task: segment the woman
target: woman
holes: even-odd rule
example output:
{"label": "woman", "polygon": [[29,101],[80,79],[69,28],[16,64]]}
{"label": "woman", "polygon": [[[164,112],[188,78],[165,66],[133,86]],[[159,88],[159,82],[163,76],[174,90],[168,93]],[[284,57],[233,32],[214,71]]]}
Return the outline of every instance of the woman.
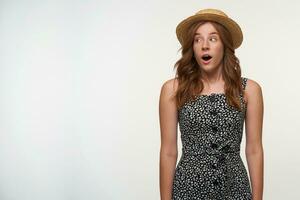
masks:
{"label": "woman", "polygon": [[[241,76],[241,70],[238,59],[235,55],[235,49],[241,45],[243,38],[242,31],[237,23],[220,10],[214,9],[204,9],[182,21],[177,27],[176,31],[178,39],[181,44],[182,56],[175,65],[177,69],[175,78],[166,81],[162,86],[159,103],[159,110],[161,137],[160,160],[160,190],[161,200],[202,199],[262,200],[263,194],[263,151],[262,138],[263,116],[263,98],[261,86],[254,80]],[[244,121],[246,133],[246,146],[245,151],[250,177],[248,179],[248,173],[240,156],[240,146],[243,133]],[[177,123],[181,131],[182,155],[176,167],[178,151],[177,146]]]}

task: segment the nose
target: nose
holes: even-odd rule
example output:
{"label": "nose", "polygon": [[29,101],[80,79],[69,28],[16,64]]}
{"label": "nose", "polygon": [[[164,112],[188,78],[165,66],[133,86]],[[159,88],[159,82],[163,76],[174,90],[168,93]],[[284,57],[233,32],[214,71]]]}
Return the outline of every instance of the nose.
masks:
{"label": "nose", "polygon": [[202,43],[202,50],[205,50],[209,49],[209,44],[207,40],[203,40],[205,41]]}

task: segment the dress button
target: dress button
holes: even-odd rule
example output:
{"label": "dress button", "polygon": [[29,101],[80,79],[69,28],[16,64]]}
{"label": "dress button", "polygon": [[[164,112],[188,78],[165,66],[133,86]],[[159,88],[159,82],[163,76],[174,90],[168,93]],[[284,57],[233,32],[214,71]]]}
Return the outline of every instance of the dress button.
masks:
{"label": "dress button", "polygon": [[212,127],[211,127],[214,132],[218,131],[218,128],[217,127],[213,125]]}
{"label": "dress button", "polygon": [[219,146],[215,143],[211,143],[211,147],[214,149],[215,149]]}
{"label": "dress button", "polygon": [[209,112],[211,113],[209,114],[213,115],[217,115],[217,111],[213,110]]}
{"label": "dress button", "polygon": [[215,100],[215,96],[212,94],[213,95],[209,96],[209,100],[212,102],[216,101]]}
{"label": "dress button", "polygon": [[213,185],[218,185],[218,183],[219,183],[217,179],[216,179],[214,180],[213,181]]}
{"label": "dress button", "polygon": [[217,164],[214,163],[210,166],[214,169],[216,169],[217,168]]}
{"label": "dress button", "polygon": [[219,158],[219,162],[224,162],[225,160],[225,155],[220,155]]}

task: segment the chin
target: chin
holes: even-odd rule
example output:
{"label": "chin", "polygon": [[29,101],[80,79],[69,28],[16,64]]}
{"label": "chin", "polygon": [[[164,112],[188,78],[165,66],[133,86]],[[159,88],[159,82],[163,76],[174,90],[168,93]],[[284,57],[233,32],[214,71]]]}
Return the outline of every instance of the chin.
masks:
{"label": "chin", "polygon": [[207,65],[201,65],[201,68],[204,69],[208,70],[217,69],[218,67],[218,66],[211,64]]}

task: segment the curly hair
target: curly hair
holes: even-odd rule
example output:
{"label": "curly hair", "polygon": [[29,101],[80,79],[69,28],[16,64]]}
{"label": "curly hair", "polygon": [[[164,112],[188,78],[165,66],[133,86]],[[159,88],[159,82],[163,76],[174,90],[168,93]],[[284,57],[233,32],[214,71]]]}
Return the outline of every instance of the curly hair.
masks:
{"label": "curly hair", "polygon": [[231,35],[226,28],[222,25],[218,23],[211,21],[201,21],[192,25],[183,41],[181,47],[178,51],[181,50],[182,57],[175,63],[174,68],[176,71],[175,77],[178,81],[178,85],[175,97],[178,110],[188,101],[191,100],[195,100],[197,96],[202,92],[203,88],[203,83],[201,79],[201,71],[199,66],[194,56],[193,45],[195,32],[197,31],[198,27],[206,22],[210,22],[214,27],[220,35],[221,41],[224,47],[224,51],[222,72],[222,76],[224,80],[225,84],[225,94],[227,103],[232,106],[241,111],[241,105],[240,98],[238,98],[240,94],[245,95],[242,87],[241,72],[240,64],[239,60],[235,55],[235,51],[233,47],[233,43]]}

